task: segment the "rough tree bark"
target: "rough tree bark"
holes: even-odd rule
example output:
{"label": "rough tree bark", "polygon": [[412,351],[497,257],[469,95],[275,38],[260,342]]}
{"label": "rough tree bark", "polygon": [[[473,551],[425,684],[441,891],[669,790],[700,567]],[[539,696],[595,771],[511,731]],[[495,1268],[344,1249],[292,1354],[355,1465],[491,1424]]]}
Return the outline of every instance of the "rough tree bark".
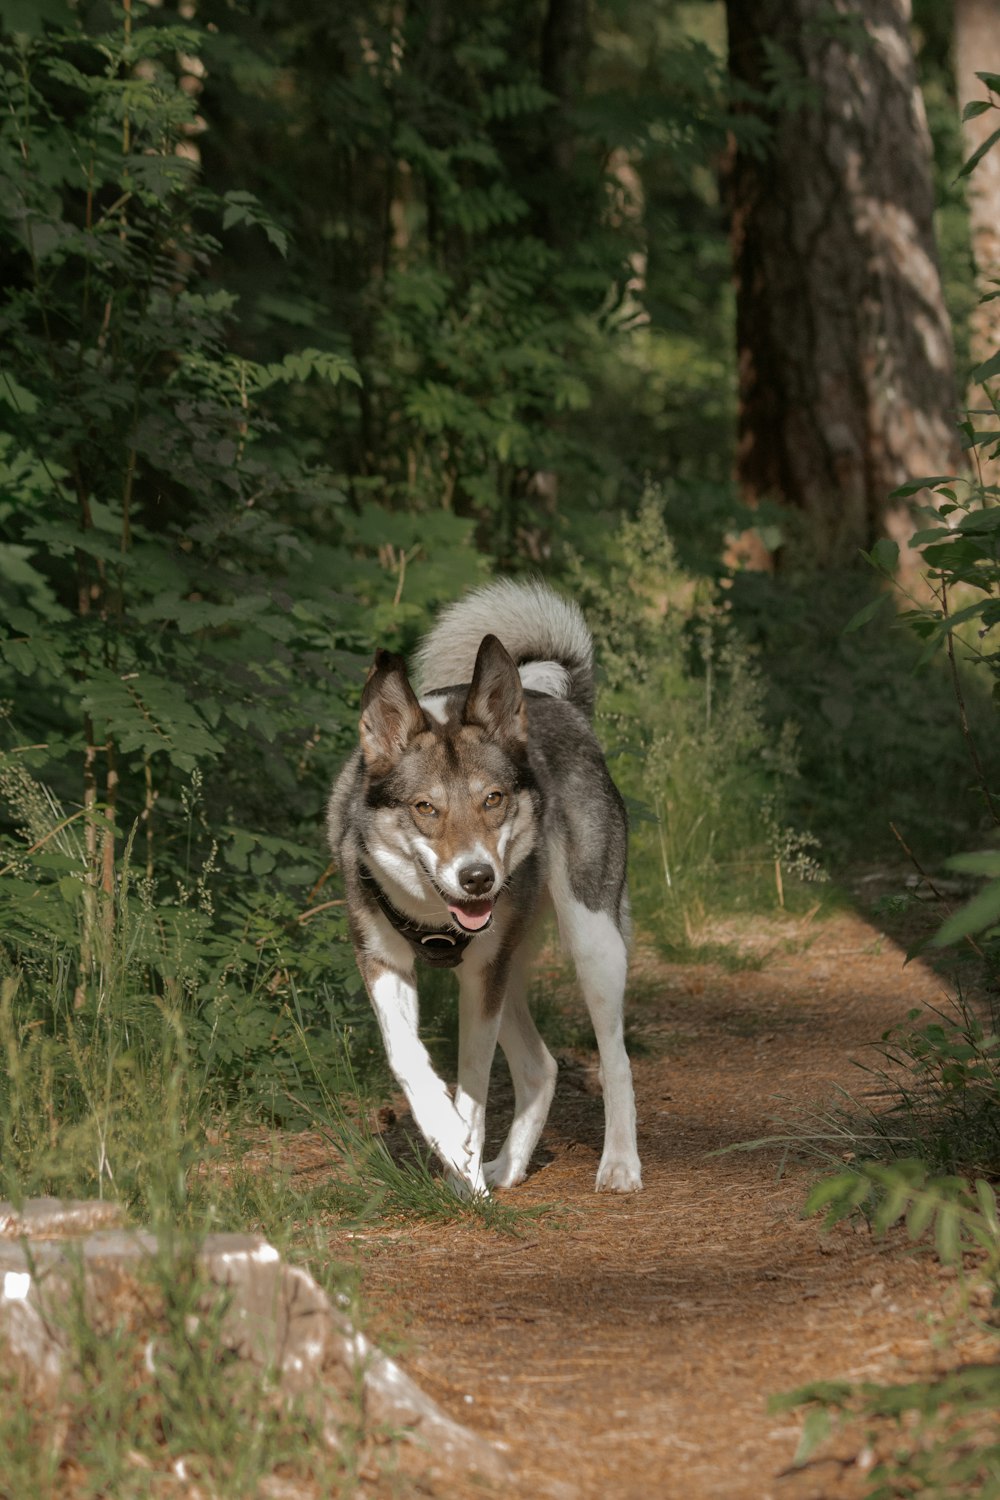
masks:
{"label": "rough tree bark", "polygon": [[[960,109],[971,101],[988,98],[986,87],[976,76],[976,72],[1000,73],[1000,3],[996,0],[954,0],[954,60],[957,95]],[[1000,145],[988,152],[966,180],[971,239],[978,291],[982,297],[1000,290]],[[979,303],[970,320],[970,354],[975,365],[984,362],[1000,350],[1000,298]],[[967,157],[971,155],[1000,124],[997,111],[991,109],[963,123],[963,134]],[[972,386],[966,399],[975,413],[975,426],[981,431],[1000,428],[996,418],[982,416],[983,392]],[[1000,483],[1000,460],[986,460],[987,448],[978,450],[985,481]]]}
{"label": "rough tree bark", "polygon": [[907,509],[886,497],[910,476],[951,472],[958,461],[952,339],[941,291],[933,229],[929,139],[908,30],[910,0],[868,0],[863,10],[836,0],[727,0],[731,76],[749,98],[743,108],[761,117],[769,130],[762,150],[735,149],[729,175],[736,288],[740,402],[737,474],[746,500],[774,499],[802,511],[811,559],[822,567],[845,563],[884,532],[904,543],[913,530]]}

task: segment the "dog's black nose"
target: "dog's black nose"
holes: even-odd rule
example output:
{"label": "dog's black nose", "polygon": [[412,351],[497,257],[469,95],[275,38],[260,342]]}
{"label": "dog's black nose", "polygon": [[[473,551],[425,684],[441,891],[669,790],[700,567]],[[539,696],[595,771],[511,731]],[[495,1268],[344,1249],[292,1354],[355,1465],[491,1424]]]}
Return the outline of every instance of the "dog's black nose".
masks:
{"label": "dog's black nose", "polygon": [[482,896],[492,888],[495,878],[495,873],[492,867],[485,863],[469,864],[458,870],[458,880],[463,890],[471,896]]}

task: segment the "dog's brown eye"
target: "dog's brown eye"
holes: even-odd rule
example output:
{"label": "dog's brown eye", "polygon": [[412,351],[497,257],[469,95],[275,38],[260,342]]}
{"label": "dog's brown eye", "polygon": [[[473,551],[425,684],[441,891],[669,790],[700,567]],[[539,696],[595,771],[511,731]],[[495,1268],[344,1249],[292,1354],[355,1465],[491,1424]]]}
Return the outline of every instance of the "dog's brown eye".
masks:
{"label": "dog's brown eye", "polygon": [[415,812],[423,817],[428,817],[435,816],[437,811],[433,804],[425,800],[421,800],[413,804]]}
{"label": "dog's brown eye", "polygon": [[498,807],[504,801],[504,794],[498,790],[494,790],[487,795],[484,801],[484,807],[489,809]]}

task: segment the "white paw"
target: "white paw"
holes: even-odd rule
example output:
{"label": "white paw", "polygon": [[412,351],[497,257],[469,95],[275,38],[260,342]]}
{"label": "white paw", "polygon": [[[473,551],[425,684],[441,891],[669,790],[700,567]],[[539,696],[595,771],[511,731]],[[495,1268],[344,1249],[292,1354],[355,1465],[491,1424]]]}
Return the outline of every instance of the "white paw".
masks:
{"label": "white paw", "polygon": [[642,1187],[641,1168],[637,1156],[602,1159],[596,1178],[595,1190],[624,1193],[640,1191]]}
{"label": "white paw", "polygon": [[449,1097],[445,1096],[443,1103],[432,1110],[425,1106],[418,1121],[425,1138],[449,1173],[471,1184],[483,1179],[472,1134],[468,1126],[455,1109]]}
{"label": "white paw", "polygon": [[475,1198],[486,1198],[490,1196],[486,1180],[482,1173],[473,1179],[449,1170],[446,1175],[450,1187],[457,1197],[463,1201],[469,1201]]}
{"label": "white paw", "polygon": [[444,1166],[447,1179],[455,1194],[464,1200],[479,1196],[488,1196],[488,1189],[481,1163],[481,1146],[474,1143],[471,1133],[463,1127],[458,1135],[449,1131],[448,1138],[434,1140],[432,1144]]}
{"label": "white paw", "polygon": [[485,1180],[490,1186],[503,1189],[511,1188],[524,1181],[526,1174],[526,1169],[511,1163],[502,1155],[488,1163],[484,1164],[483,1173]]}

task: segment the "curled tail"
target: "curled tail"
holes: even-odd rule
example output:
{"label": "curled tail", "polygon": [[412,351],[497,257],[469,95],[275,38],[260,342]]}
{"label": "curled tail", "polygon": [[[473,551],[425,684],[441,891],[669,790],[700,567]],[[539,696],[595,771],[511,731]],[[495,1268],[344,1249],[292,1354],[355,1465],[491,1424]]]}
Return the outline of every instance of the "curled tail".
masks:
{"label": "curled tail", "polygon": [[593,641],[579,608],[539,581],[500,580],[479,588],[445,610],[418,648],[413,663],[420,694],[471,681],[479,644],[487,633],[496,635],[519,667],[523,685],[572,701],[591,718],[594,710]]}

